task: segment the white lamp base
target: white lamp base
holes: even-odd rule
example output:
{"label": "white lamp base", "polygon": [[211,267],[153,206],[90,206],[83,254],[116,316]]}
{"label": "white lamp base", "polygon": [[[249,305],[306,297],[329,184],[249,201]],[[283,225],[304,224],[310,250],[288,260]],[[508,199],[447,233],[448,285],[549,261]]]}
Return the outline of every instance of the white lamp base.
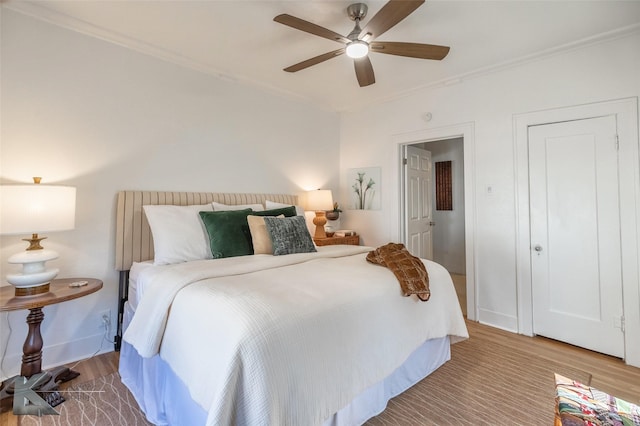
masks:
{"label": "white lamp base", "polygon": [[8,262],[14,264],[23,264],[23,269],[21,273],[13,274],[8,274],[6,278],[8,282],[18,288],[26,288],[37,287],[49,283],[52,279],[56,277],[59,271],[58,269],[46,269],[45,264],[46,261],[58,258],[58,253],[51,250],[41,249],[39,250],[30,250],[18,253],[9,257]]}

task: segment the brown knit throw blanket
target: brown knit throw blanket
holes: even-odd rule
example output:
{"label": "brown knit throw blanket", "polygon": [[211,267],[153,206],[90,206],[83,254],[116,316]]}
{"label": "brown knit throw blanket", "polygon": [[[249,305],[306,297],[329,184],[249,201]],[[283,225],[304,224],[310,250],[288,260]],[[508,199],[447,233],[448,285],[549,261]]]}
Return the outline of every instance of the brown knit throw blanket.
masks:
{"label": "brown knit throw blanket", "polygon": [[421,301],[426,301],[430,298],[429,279],[425,265],[420,259],[410,254],[403,244],[389,243],[368,253],[366,258],[368,262],[386,267],[392,271],[398,280],[404,296],[408,296],[414,293]]}

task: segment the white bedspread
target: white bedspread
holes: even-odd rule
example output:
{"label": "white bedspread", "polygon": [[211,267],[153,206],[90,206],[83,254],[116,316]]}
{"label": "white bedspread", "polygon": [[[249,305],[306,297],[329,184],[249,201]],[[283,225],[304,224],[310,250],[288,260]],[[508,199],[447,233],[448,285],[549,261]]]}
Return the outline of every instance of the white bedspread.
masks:
{"label": "white bedspread", "polygon": [[407,358],[410,353],[426,340],[451,335],[453,341],[468,337],[467,331],[450,277],[446,270],[433,262],[425,261],[430,277],[431,299],[424,303],[413,297],[402,297],[399,285],[393,274],[385,268],[367,263],[364,255],[371,248],[352,246],[318,247],[319,253],[282,256],[263,255],[193,262],[145,270],[138,279],[152,280],[124,337],[143,356],[151,356],[159,351],[161,356],[189,388],[192,398],[209,413],[208,425],[309,425],[320,424],[365,389],[387,376]]}

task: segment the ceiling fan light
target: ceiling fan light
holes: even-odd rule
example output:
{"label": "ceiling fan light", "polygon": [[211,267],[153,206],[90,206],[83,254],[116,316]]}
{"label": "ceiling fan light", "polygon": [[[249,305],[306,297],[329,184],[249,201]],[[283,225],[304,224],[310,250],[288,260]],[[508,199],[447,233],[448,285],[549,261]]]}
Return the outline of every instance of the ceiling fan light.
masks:
{"label": "ceiling fan light", "polygon": [[369,50],[369,44],[361,40],[357,40],[350,43],[346,46],[346,55],[351,58],[356,59],[364,57],[368,54]]}

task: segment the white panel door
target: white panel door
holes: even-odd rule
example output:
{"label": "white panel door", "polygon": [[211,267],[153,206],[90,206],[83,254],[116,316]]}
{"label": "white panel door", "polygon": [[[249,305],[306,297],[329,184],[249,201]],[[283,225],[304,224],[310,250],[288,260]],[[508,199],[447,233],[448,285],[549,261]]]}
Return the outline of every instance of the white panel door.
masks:
{"label": "white panel door", "polygon": [[407,161],[405,169],[406,194],[407,234],[405,239],[409,252],[418,257],[433,260],[432,238],[432,199],[431,195],[432,171],[431,155],[429,151],[412,146],[407,146]]}
{"label": "white panel door", "polygon": [[611,116],[529,127],[531,251],[534,333],[618,357],[624,357],[624,347],[621,266],[619,194],[618,189],[618,160],[615,116]]}

